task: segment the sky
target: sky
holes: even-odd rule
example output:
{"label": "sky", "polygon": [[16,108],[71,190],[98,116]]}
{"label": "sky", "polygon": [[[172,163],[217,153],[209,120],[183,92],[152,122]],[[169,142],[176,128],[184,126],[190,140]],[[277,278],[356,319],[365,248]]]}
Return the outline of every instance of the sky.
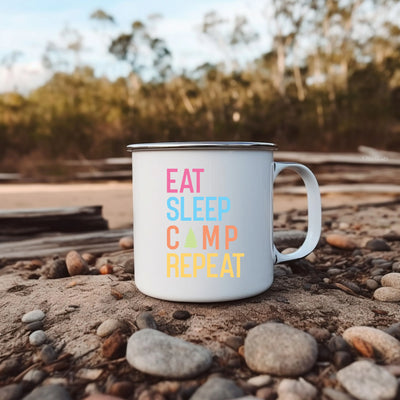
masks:
{"label": "sky", "polygon": [[[173,65],[176,70],[191,69],[207,61],[212,62],[221,61],[224,56],[220,49],[200,33],[200,27],[204,14],[213,10],[232,21],[237,14],[247,15],[254,25],[262,29],[265,21],[262,16],[260,5],[264,2],[257,0],[116,0],[112,1],[108,0],[14,0],[10,1],[0,0],[0,93],[15,90],[25,94],[44,83],[51,76],[51,72],[42,65],[42,57],[50,41],[59,45],[65,44],[67,40],[60,35],[64,29],[77,30],[82,37],[84,49],[79,58],[80,65],[89,65],[94,67],[97,76],[105,75],[111,79],[126,75],[129,71],[128,66],[115,60],[117,59],[106,51],[111,37],[116,37],[123,32],[129,32],[131,23],[137,19],[146,22],[149,15],[158,13],[163,16],[153,25],[154,33],[165,39],[173,55]],[[88,18],[98,8],[115,17],[116,25],[101,28],[99,23]],[[267,43],[257,43],[258,49],[267,47]],[[72,68],[76,61],[72,61],[70,66],[65,68]],[[256,54],[249,52],[249,59]],[[10,63],[13,54],[15,59]]]}

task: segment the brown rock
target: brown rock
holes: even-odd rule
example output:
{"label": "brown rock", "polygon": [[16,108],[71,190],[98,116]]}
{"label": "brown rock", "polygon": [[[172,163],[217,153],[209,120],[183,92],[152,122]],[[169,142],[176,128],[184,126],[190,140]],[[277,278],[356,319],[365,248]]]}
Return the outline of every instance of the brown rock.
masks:
{"label": "brown rock", "polygon": [[133,393],[134,389],[134,385],[132,382],[128,381],[120,381],[112,384],[107,393],[114,396],[118,396],[123,398],[127,398]]}
{"label": "brown rock", "polygon": [[82,257],[89,265],[94,265],[96,261],[96,256],[90,253],[84,253],[83,252]]}
{"label": "brown rock", "polygon": [[353,250],[357,248],[357,244],[351,239],[347,236],[339,234],[330,234],[326,236],[326,239],[327,243],[334,247],[347,250]]}
{"label": "brown rock", "polygon": [[348,343],[359,351],[365,356],[371,356],[387,363],[398,363],[400,360],[400,341],[399,341],[387,333],[375,328],[364,326],[355,326],[344,330],[343,337]]}
{"label": "brown rock", "polygon": [[372,345],[368,342],[359,337],[355,336],[352,340],[352,346],[363,356],[369,358],[373,358],[375,353],[374,354],[374,349]]}
{"label": "brown rock", "polygon": [[73,250],[68,253],[65,260],[67,267],[70,276],[88,274],[89,270],[87,262],[86,262],[78,252]]}
{"label": "brown rock", "polygon": [[111,395],[99,394],[93,394],[83,399],[84,400],[124,400],[124,399],[120,397],[116,397]]}
{"label": "brown rock", "polygon": [[113,272],[113,266],[110,264],[103,264],[105,265],[101,266],[99,270],[100,274],[104,275],[108,274],[112,274]]}
{"label": "brown rock", "polygon": [[116,331],[108,338],[104,342],[102,346],[102,354],[104,358],[111,359],[115,359],[121,357],[125,354],[127,342],[126,337],[118,331]]}
{"label": "brown rock", "polygon": [[133,238],[129,236],[125,236],[127,237],[122,237],[119,241],[119,246],[123,249],[132,249],[133,247]]}

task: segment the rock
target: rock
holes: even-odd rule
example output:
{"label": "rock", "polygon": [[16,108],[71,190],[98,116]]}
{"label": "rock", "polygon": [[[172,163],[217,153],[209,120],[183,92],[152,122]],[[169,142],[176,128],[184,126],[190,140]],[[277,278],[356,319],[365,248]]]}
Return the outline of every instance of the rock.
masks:
{"label": "rock", "polygon": [[53,362],[57,359],[57,354],[53,347],[50,345],[47,345],[43,346],[40,352],[40,357],[43,362],[47,365],[52,363]]}
{"label": "rock", "polygon": [[327,340],[330,339],[331,335],[331,333],[325,328],[311,327],[308,331],[308,333],[314,337],[317,341],[322,342]]}
{"label": "rock", "polygon": [[0,377],[4,377],[8,375],[17,375],[21,368],[21,361],[20,359],[15,357],[16,358],[12,358],[6,359],[0,363]]}
{"label": "rock", "polygon": [[342,369],[337,374],[337,378],[341,385],[353,396],[360,400],[390,400],[395,398],[398,384],[396,378],[387,371],[384,368],[366,360],[357,361]]}
{"label": "rock", "polygon": [[257,397],[250,395],[246,396],[236,398],[236,400],[259,400],[260,398],[261,397]]}
{"label": "rock", "polygon": [[297,248],[289,247],[290,248],[286,248],[281,251],[281,253],[287,255],[285,254],[289,254],[294,252],[298,249]]}
{"label": "rock", "polygon": [[249,384],[258,388],[261,387],[269,385],[272,381],[272,379],[270,375],[260,375],[248,379],[247,382]]}
{"label": "rock", "polygon": [[305,257],[305,259],[313,264],[317,262],[317,257],[314,252],[311,252],[310,254]]}
{"label": "rock", "polygon": [[279,264],[281,265],[274,265],[274,277],[285,276],[293,274],[293,273],[292,269],[288,266],[284,264]]}
{"label": "rock", "polygon": [[39,346],[43,344],[47,341],[47,337],[44,331],[42,330],[38,330],[33,332],[29,335],[29,343],[34,346]]}
{"label": "rock", "polygon": [[111,359],[115,359],[121,357],[125,354],[126,350],[126,346],[127,342],[125,336],[118,331],[116,331],[109,337],[105,340],[102,346],[102,354],[104,358]]}
{"label": "rock", "polygon": [[353,358],[349,352],[343,351],[338,351],[334,353],[333,359],[333,363],[335,366],[337,370],[339,370],[345,367],[353,362]]}
{"label": "rock", "polygon": [[229,336],[224,342],[225,344],[231,348],[236,351],[244,344],[244,339],[240,336]]}
{"label": "rock", "polygon": [[116,397],[112,395],[98,394],[93,394],[89,396],[84,398],[83,400],[124,400],[124,399],[120,397]]}
{"label": "rock", "polygon": [[68,272],[70,276],[88,274],[89,270],[87,262],[84,260],[78,252],[73,250],[68,253],[65,260]]}
{"label": "rock", "polygon": [[142,329],[132,335],[128,341],[126,356],[128,363],[135,368],[145,373],[158,376],[176,378],[184,378],[196,376],[208,369],[212,363],[212,356],[210,351],[202,346],[193,344],[178,338],[172,337],[153,329]]}
{"label": "rock", "polygon": [[306,232],[297,230],[288,230],[284,231],[274,231],[273,236],[274,244],[278,247],[288,247],[297,248],[301,246],[304,241],[306,237]]}
{"label": "rock", "polygon": [[316,361],[318,353],[318,348],[317,343],[312,336],[304,332],[284,324],[278,323],[265,323],[254,328],[249,332],[245,340],[244,351],[245,360],[249,368],[257,372],[285,376],[297,376],[310,370]]}
{"label": "rock", "polygon": [[339,234],[330,234],[326,236],[326,242],[332,246],[340,249],[349,250],[353,250],[357,248],[357,244],[351,239],[348,236]]}
{"label": "rock", "polygon": [[391,249],[391,247],[389,245],[386,240],[378,238],[374,239],[372,239],[367,242],[365,246],[368,249],[372,251],[390,251]]}
{"label": "rock", "polygon": [[227,379],[216,377],[207,380],[207,382],[198,388],[194,394],[190,398],[190,400],[216,400],[233,399],[238,398],[243,396],[244,394],[243,390],[236,385],[234,381]]}
{"label": "rock", "polygon": [[338,268],[329,268],[327,272],[329,274],[327,275],[333,276],[343,273],[343,270],[342,270]]}
{"label": "rock", "polygon": [[383,236],[384,239],[390,241],[400,241],[400,233],[396,231],[390,231],[386,233]]}
{"label": "rock", "polygon": [[177,393],[181,386],[180,382],[176,381],[170,381],[166,380],[168,381],[161,381],[154,385],[152,385],[151,389],[161,394],[165,394],[165,395],[169,394],[173,394]]}
{"label": "rock", "polygon": [[400,301],[400,289],[395,288],[391,287],[381,287],[377,289],[376,289],[374,293],[374,298],[379,301],[388,302],[396,302]]}
{"label": "rock", "polygon": [[317,389],[311,384],[302,378],[298,380],[290,379],[283,379],[279,384],[277,391],[279,398],[283,400],[287,399],[300,400],[313,400],[317,395]]}
{"label": "rock", "polygon": [[81,368],[76,372],[75,376],[78,378],[93,381],[95,381],[100,378],[104,371],[102,369],[96,368]]}
{"label": "rock", "polygon": [[385,332],[394,337],[398,340],[400,340],[400,322],[398,322],[391,325],[387,328],[386,327]]}
{"label": "rock", "polygon": [[139,329],[152,329],[156,330],[157,329],[157,325],[152,314],[147,311],[146,311],[139,313],[139,314],[136,319],[136,324]]}
{"label": "rock", "polygon": [[105,264],[101,266],[99,270],[100,274],[105,275],[114,273],[113,272],[113,266],[110,264]]}
{"label": "rock", "polygon": [[67,390],[63,387],[59,385],[47,385],[49,386],[38,387],[35,389],[28,395],[23,398],[23,400],[72,400],[72,399]]}
{"label": "rock", "polygon": [[174,319],[181,320],[186,320],[190,318],[191,316],[190,312],[189,312],[186,310],[176,310],[172,315]]}
{"label": "rock", "polygon": [[[373,356],[387,363],[395,363],[400,361],[400,342],[389,334],[375,328],[363,326],[356,326],[346,329],[343,334],[343,337],[347,342],[364,356]],[[370,354],[372,349],[372,354]]]}
{"label": "rock", "polygon": [[383,367],[388,371],[388,372],[397,377],[399,377],[400,375],[400,365],[397,365],[393,364],[391,365],[387,365]]}
{"label": "rock", "polygon": [[46,376],[46,374],[44,371],[37,369],[30,369],[23,377],[23,381],[25,381],[33,383],[35,385],[41,383]]}
{"label": "rock", "polygon": [[393,273],[389,273],[383,276],[381,280],[381,284],[384,286],[391,287],[395,288],[400,289],[400,273],[392,272]]}
{"label": "rock", "polygon": [[328,387],[324,387],[326,388],[323,388],[322,392],[325,397],[330,400],[353,400],[355,399],[351,396],[345,393],[335,389]]}
{"label": "rock", "polygon": [[45,318],[45,314],[42,310],[36,309],[38,310],[33,310],[29,312],[28,312],[22,316],[21,321],[25,323],[29,323],[43,320]]}
{"label": "rock", "polygon": [[117,381],[119,382],[114,382],[110,387],[108,391],[107,391],[109,395],[117,396],[118,397],[127,398],[134,392],[134,388],[135,386],[133,382],[127,381]]}
{"label": "rock", "polygon": [[256,392],[256,398],[258,399],[271,400],[275,400],[276,398],[276,394],[273,388],[269,387],[265,387],[258,389]]}
{"label": "rock", "polygon": [[33,322],[26,324],[25,329],[26,331],[31,332],[38,330],[43,330],[43,321],[33,321]]}
{"label": "rock", "polygon": [[346,222],[342,222],[344,221],[340,222],[339,223],[338,228],[341,230],[346,230],[350,228],[350,225]]}
{"label": "rock", "polygon": [[88,265],[94,265],[96,262],[96,256],[90,253],[83,253],[82,256],[83,260],[85,260],[86,261]]}
{"label": "rock", "polygon": [[105,337],[108,336],[118,329],[120,329],[124,328],[125,324],[121,321],[117,319],[108,319],[106,320],[100,324],[96,331],[96,334],[101,337]]}
{"label": "rock", "polygon": [[69,382],[68,378],[64,377],[47,377],[42,383],[43,386],[50,385],[59,385],[65,387],[67,387],[69,383]]}
{"label": "rock", "polygon": [[69,275],[68,270],[64,259],[57,259],[50,263],[45,272],[45,275],[50,279],[58,279],[66,277],[70,276]]}
{"label": "rock", "polygon": [[367,279],[366,281],[366,285],[368,289],[373,290],[377,289],[379,286],[378,282],[377,282],[373,279]]}
{"label": "rock", "polygon": [[133,238],[130,236],[125,236],[127,237],[122,237],[119,241],[119,246],[123,249],[132,249],[133,247]]}
{"label": "rock", "polygon": [[393,263],[392,266],[392,271],[395,272],[400,272],[400,261],[397,261]]}
{"label": "rock", "polygon": [[24,391],[24,387],[23,384],[19,383],[20,384],[11,384],[4,386],[0,388],[0,400],[17,400],[21,399]]}

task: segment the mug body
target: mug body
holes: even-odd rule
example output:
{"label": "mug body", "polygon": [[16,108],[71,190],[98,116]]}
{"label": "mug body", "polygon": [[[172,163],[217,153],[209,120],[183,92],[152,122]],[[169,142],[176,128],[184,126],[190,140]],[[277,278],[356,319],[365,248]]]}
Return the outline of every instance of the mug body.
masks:
{"label": "mug body", "polygon": [[133,174],[134,246],[135,280],[138,289],[149,296],[172,301],[207,302],[234,300],[256,295],[264,291],[272,284],[274,259],[272,234],[273,228],[272,196],[273,182],[273,145],[268,143],[255,145],[241,143],[229,146],[225,143],[215,144],[204,142],[203,146],[183,143],[131,145]]}

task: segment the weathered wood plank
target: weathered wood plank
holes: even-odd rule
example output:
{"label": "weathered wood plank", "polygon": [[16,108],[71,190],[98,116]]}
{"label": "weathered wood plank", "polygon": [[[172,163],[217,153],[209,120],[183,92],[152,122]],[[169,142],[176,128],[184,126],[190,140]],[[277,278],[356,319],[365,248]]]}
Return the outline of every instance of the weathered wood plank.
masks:
{"label": "weathered wood plank", "polygon": [[83,232],[108,229],[108,222],[102,216],[102,206],[96,205],[97,206],[76,207],[33,209],[7,210],[0,210],[0,237],[8,236],[34,234],[45,232]]}
{"label": "weathered wood plank", "polygon": [[[382,184],[333,184],[329,185],[324,185],[320,186],[320,194],[337,193],[380,193],[396,195],[400,195],[400,185]],[[279,187],[275,188],[274,193],[279,194],[295,194],[302,195],[306,194],[305,186],[291,186],[289,187]]]}
{"label": "weathered wood plank", "polygon": [[275,160],[289,162],[297,162],[309,165],[338,164],[361,165],[372,165],[393,166],[400,167],[400,159],[392,159],[381,157],[367,157],[364,155],[357,153],[328,153],[306,152],[295,152],[277,151],[274,156]]}
{"label": "weathered wood plank", "polygon": [[23,240],[4,243],[0,243],[0,266],[11,261],[53,256],[64,256],[71,250],[101,254],[120,250],[119,243],[119,239],[124,236],[132,235],[132,229],[119,229],[115,230],[98,231],[87,233],[62,234]]}

